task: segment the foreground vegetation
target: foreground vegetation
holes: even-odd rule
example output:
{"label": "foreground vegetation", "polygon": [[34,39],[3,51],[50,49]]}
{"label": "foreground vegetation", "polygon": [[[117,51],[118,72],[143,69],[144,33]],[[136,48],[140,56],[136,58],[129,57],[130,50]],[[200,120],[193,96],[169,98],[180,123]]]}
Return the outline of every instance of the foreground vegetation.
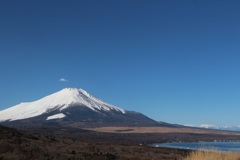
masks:
{"label": "foreground vegetation", "polygon": [[[214,152],[192,152],[189,150],[150,147],[148,144],[156,142],[177,141],[177,140],[186,141],[202,140],[223,139],[231,138],[232,139],[240,139],[240,137],[236,136],[200,134],[179,133],[155,134],[143,134],[109,133],[94,132],[71,128],[55,127],[35,128],[24,131],[2,126],[0,124],[0,160],[27,160],[31,159],[38,160],[216,160],[240,160],[239,155],[232,154],[225,155],[220,152],[220,156],[216,156]],[[215,158],[210,158],[213,153]]]}
{"label": "foreground vegetation", "polygon": [[240,160],[240,153],[234,152],[220,152],[216,150],[207,151],[199,150],[198,151],[194,151],[190,153],[188,157],[184,158],[184,160]]}
{"label": "foreground vegetation", "polygon": [[107,138],[110,140],[100,139],[95,139],[92,133],[86,132],[82,132],[81,136],[73,138],[64,137],[52,135],[40,134],[36,135],[27,133],[28,132],[22,132],[15,129],[0,126],[0,160],[31,160],[29,159],[37,160],[174,160],[180,160],[188,154],[188,151],[185,151],[177,149],[157,148],[148,146],[148,145],[129,143],[123,142],[119,143],[115,142],[109,142],[112,138],[105,136],[101,138]]}

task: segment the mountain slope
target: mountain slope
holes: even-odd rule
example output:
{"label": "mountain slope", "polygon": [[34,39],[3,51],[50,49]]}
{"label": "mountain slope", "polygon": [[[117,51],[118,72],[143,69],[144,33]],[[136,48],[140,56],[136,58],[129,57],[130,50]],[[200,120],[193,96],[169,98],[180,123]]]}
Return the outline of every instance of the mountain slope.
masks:
{"label": "mountain slope", "polygon": [[142,114],[137,112],[127,111],[107,103],[99,99],[88,93],[82,89],[71,88],[67,88],[55,93],[33,102],[26,103],[22,103],[2,111],[0,111],[0,122],[5,123],[35,123],[62,124],[76,126],[84,124],[89,124],[102,125],[106,124],[131,125],[154,125],[158,124],[158,123]]}
{"label": "mountain slope", "polygon": [[11,121],[16,120],[25,119],[38,116],[44,113],[46,113],[50,112],[54,110],[60,110],[60,111],[75,105],[84,106],[92,110],[97,112],[98,110],[111,111],[115,111],[123,113],[125,113],[126,112],[122,109],[118,108],[100,100],[93,96],[88,93],[82,89],[71,88],[67,88],[60,91],[33,102],[25,103],[21,103],[8,109],[4,110],[0,112],[0,121],[4,121],[9,120]]}

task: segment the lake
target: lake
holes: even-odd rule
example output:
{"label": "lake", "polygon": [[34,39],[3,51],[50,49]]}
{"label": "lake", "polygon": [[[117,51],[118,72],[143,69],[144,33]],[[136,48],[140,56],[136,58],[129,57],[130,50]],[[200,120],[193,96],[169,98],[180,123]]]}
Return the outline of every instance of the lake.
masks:
{"label": "lake", "polygon": [[216,149],[220,151],[239,151],[240,153],[240,142],[174,142],[172,143],[156,143],[151,145],[151,146],[158,147],[176,148],[183,149],[190,149],[194,150],[203,149],[205,150],[210,149]]}

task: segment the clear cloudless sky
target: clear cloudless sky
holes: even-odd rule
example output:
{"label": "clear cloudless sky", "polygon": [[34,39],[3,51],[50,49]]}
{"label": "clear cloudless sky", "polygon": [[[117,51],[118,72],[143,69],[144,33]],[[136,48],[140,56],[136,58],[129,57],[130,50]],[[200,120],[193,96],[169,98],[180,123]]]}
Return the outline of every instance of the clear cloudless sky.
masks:
{"label": "clear cloudless sky", "polygon": [[7,108],[22,102],[34,101],[67,87],[82,88],[101,99],[124,109],[138,111],[158,121],[163,121],[171,123],[188,124],[240,125],[240,8],[240,0],[234,0],[104,0],[41,0],[37,1],[27,0],[0,0],[0,110]]}

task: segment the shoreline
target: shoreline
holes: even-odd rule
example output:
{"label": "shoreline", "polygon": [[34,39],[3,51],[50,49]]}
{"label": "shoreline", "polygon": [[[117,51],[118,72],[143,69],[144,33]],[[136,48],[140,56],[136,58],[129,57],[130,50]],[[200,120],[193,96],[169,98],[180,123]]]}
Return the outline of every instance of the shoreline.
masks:
{"label": "shoreline", "polygon": [[193,150],[198,151],[196,150],[210,151],[213,149],[219,151],[233,152],[234,151],[240,151],[240,141],[221,141],[216,142],[216,141],[209,142],[205,142],[201,141],[202,142],[176,142],[158,143],[154,143],[150,145],[150,146],[158,148],[161,147],[167,148],[184,149],[189,150]]}

